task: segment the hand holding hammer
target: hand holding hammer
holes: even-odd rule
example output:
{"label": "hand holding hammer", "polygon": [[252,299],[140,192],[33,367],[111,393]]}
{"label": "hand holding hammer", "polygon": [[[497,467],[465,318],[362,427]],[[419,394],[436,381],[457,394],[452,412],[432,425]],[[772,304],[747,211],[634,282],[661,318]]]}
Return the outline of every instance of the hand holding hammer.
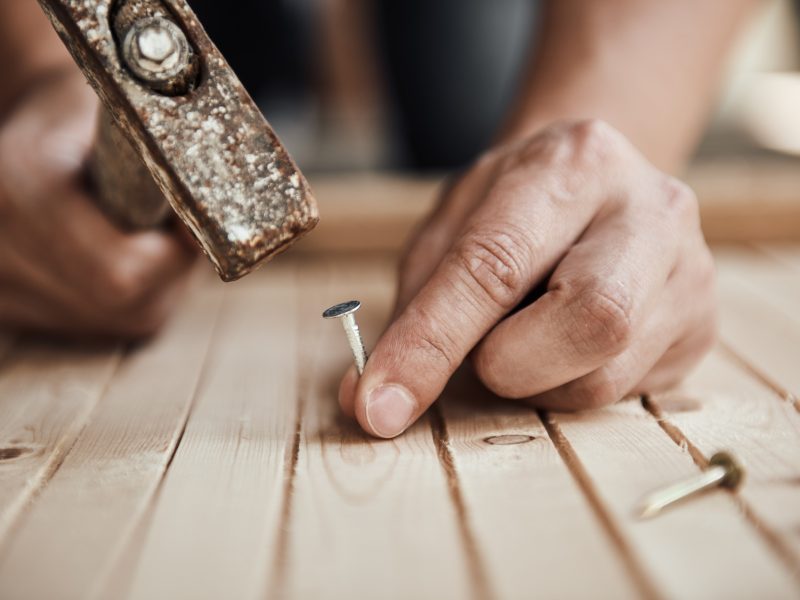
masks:
{"label": "hand holding hammer", "polygon": [[[14,278],[13,285],[0,286],[0,317],[8,324],[54,330],[134,334],[151,330],[189,261],[176,240],[157,227],[166,216],[164,197],[187,224],[224,280],[233,280],[284,248],[316,223],[316,207],[303,178],[184,2],[122,1],[73,2],[43,0],[42,4],[105,105],[91,157],[92,188],[108,219],[87,202],[88,190],[77,175],[94,126],[94,101],[49,41],[42,19],[26,0],[11,0],[0,8],[0,28],[9,28],[0,39],[0,61],[17,55],[20,73],[31,73],[27,81],[11,86],[14,70],[6,68],[8,88],[23,88],[28,94],[5,106],[8,116],[0,128],[0,209],[6,209],[0,228],[0,277]],[[48,59],[35,63],[47,48]]]}

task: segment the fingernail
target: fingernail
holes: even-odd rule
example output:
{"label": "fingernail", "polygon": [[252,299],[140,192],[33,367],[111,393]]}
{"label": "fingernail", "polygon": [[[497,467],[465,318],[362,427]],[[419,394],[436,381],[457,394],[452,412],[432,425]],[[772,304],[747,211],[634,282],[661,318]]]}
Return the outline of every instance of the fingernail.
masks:
{"label": "fingernail", "polygon": [[377,435],[387,438],[395,437],[404,431],[409,425],[414,415],[416,404],[410,393],[402,386],[395,384],[388,384],[376,388],[370,392],[366,405],[366,417],[370,427]]}

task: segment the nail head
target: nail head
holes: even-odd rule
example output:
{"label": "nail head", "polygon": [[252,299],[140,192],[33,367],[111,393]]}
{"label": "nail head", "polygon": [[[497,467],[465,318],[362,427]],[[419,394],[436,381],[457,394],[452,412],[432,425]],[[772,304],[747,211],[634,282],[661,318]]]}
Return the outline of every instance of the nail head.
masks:
{"label": "nail head", "polygon": [[723,468],[726,473],[719,485],[732,489],[736,489],[743,481],[745,472],[743,467],[737,461],[732,454],[722,451],[714,454],[709,461],[709,466],[719,466]]}
{"label": "nail head", "polygon": [[360,308],[361,304],[358,300],[354,300],[349,301],[337,304],[329,308],[323,312],[322,316],[327,319],[338,318],[354,313]]}

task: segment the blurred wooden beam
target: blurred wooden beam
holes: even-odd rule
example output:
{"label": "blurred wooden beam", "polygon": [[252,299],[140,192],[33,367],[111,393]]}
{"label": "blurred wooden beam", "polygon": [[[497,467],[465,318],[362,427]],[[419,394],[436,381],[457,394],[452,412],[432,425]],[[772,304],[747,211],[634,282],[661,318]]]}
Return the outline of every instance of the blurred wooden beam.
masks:
{"label": "blurred wooden beam", "polygon": [[[443,180],[442,176],[419,177],[380,173],[311,176],[311,183],[320,204],[321,221],[316,231],[297,245],[301,252],[324,252],[396,251],[402,247],[415,226],[433,207]],[[699,196],[703,227],[707,238],[711,243],[759,241],[800,241],[800,162],[786,160],[744,159],[718,159],[698,162],[689,168],[684,178]]]}

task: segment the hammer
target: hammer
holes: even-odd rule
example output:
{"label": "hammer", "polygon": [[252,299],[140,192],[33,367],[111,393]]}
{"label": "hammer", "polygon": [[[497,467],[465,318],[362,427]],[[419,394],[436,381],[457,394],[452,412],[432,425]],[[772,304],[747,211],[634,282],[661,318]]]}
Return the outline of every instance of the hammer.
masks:
{"label": "hammer", "polygon": [[39,0],[40,5],[104,105],[89,167],[101,207],[120,225],[127,228],[156,227],[167,218],[170,206],[191,231],[223,281],[234,281],[285,249],[316,225],[319,211],[305,179],[219,51],[214,46],[185,0]]}

